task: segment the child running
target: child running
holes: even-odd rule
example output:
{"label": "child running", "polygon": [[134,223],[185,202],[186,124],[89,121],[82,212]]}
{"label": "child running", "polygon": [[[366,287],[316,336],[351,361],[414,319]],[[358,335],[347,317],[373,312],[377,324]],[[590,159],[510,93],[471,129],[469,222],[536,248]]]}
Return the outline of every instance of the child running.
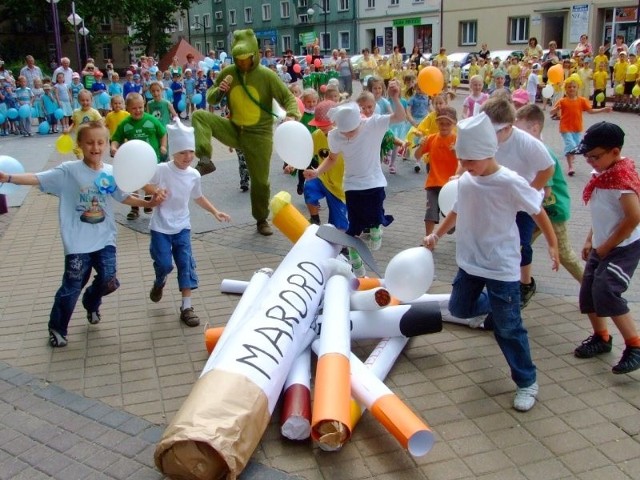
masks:
{"label": "child running", "polygon": [[151,200],[147,201],[128,195],[117,188],[112,173],[112,165],[103,163],[102,158],[108,147],[108,130],[99,122],[93,121],[78,127],[77,142],[82,152],[82,160],[64,162],[52,169],[36,174],[30,173],[9,175],[0,171],[0,182],[37,186],[43,191],[60,197],[59,207],[60,229],[65,255],[65,269],[61,286],[56,293],[49,321],[49,344],[53,347],[63,347],[67,345],[68,326],[81,292],[91,277],[91,269],[96,271],[92,284],[85,290],[82,300],[88,322],[93,325],[101,321],[100,309],[102,298],[116,290],[120,286],[116,274],[116,242],[117,230],[112,204],[109,197],[126,204],[140,206],[157,206],[164,198],[163,192],[158,192]]}
{"label": "child running", "polygon": [[194,128],[184,126],[179,120],[167,127],[170,143],[170,156],[173,160],[159,165],[154,175],[146,192],[158,194],[166,192],[167,200],[153,211],[149,227],[151,236],[150,250],[155,272],[155,279],[149,298],[156,303],[161,301],[168,274],[173,270],[173,260],[177,268],[178,284],[181,294],[180,320],[187,326],[192,327],[199,325],[200,321],[192,306],[191,299],[192,290],[198,288],[198,280],[195,260],[192,253],[190,236],[191,232],[189,205],[190,200],[213,215],[216,220],[229,222],[230,218],[228,214],[220,211],[203,195],[201,187],[201,175],[191,164],[195,157],[195,143]]}

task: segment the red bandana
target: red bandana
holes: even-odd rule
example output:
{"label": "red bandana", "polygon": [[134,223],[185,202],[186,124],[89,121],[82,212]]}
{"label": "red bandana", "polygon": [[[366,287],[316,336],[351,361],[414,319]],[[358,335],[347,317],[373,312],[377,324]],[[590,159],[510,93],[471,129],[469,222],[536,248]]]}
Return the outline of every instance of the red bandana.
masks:
{"label": "red bandana", "polygon": [[589,201],[595,188],[604,189],[633,190],[640,198],[640,178],[635,168],[634,162],[630,159],[625,157],[614,163],[611,167],[600,174],[595,174],[587,184],[584,189],[583,194],[583,199],[586,205]]}

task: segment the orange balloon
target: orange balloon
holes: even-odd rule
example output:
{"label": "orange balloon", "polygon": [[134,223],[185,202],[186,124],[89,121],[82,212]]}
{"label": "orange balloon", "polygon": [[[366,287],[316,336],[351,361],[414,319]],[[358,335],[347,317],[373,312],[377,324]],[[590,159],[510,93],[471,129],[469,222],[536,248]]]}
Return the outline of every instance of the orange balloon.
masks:
{"label": "orange balloon", "polygon": [[437,67],[429,66],[421,70],[418,75],[417,82],[421,90],[428,95],[432,96],[440,93],[444,87],[444,77],[441,71]]}
{"label": "orange balloon", "polygon": [[307,55],[306,54],[305,59],[308,65],[309,64],[312,62],[312,57],[311,55]]}
{"label": "orange balloon", "polygon": [[562,64],[557,64],[551,67],[550,67],[547,73],[548,78],[549,82],[553,84],[557,84],[563,82],[564,78],[564,72]]}

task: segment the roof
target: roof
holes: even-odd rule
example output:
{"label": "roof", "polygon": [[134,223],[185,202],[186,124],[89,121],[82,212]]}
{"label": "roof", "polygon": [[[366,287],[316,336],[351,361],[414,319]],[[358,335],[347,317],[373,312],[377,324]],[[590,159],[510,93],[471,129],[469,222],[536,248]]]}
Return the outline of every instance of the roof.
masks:
{"label": "roof", "polygon": [[174,44],[171,48],[160,60],[158,64],[158,68],[163,71],[167,70],[172,61],[174,56],[177,56],[179,65],[183,66],[187,61],[186,57],[188,53],[194,54],[194,60],[197,62],[204,60],[204,55],[199,52],[185,40],[181,39],[178,43]]}

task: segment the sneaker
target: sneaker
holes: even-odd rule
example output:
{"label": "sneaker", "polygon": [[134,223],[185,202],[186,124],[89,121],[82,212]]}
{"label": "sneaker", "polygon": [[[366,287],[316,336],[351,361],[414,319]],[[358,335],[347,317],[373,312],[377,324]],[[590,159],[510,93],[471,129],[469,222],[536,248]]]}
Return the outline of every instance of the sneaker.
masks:
{"label": "sneaker", "polygon": [[635,347],[627,346],[623,352],[620,362],[612,368],[612,373],[617,374],[622,374],[629,373],[636,370],[640,368],[640,347]]}
{"label": "sneaker", "polygon": [[536,284],[534,279],[532,276],[530,284],[526,284],[520,283],[520,293],[521,297],[520,302],[520,310],[524,309],[528,304],[533,296],[535,295],[536,291]]}
{"label": "sneaker", "polygon": [[188,326],[191,327],[197,327],[200,323],[200,319],[195,313],[193,307],[188,307],[190,308],[180,309],[181,313],[180,314],[180,320]]}
{"label": "sneaker", "polygon": [[539,387],[537,383],[535,383],[530,386],[522,388],[518,387],[516,389],[516,393],[514,398],[513,405],[514,409],[523,412],[530,410],[535,404],[537,395],[539,390]]}
{"label": "sneaker", "polygon": [[127,220],[134,220],[138,218],[139,216],[139,208],[137,207],[132,207],[130,211],[126,216]]}
{"label": "sneaker", "polygon": [[[154,210],[150,207],[144,207],[143,210],[145,214],[151,214],[153,211]],[[153,198],[150,196],[146,196],[143,198],[147,201],[149,201]]]}
{"label": "sneaker", "polygon": [[195,168],[203,176],[212,173],[216,170],[216,167],[209,157],[202,156],[199,160]]}
{"label": "sneaker", "polygon": [[570,168],[567,173],[569,177],[570,176],[574,176],[575,174],[575,170],[572,168]]}
{"label": "sneaker", "polygon": [[578,358],[591,358],[599,354],[612,352],[612,338],[611,334],[607,343],[599,335],[593,334],[581,343],[574,351],[574,356]]}
{"label": "sneaker", "polygon": [[98,310],[93,312],[87,311],[86,313],[88,322],[93,325],[99,324],[101,320],[101,316]]}
{"label": "sneaker", "polygon": [[162,299],[163,293],[164,284],[159,286],[155,284],[154,284],[150,292],[149,297],[152,302],[157,303]]}
{"label": "sneaker", "polygon": [[264,236],[269,236],[273,234],[273,231],[267,220],[257,221],[257,229],[258,233]]}
{"label": "sneaker", "polygon": [[376,251],[381,248],[382,236],[382,231],[380,226],[376,228],[371,228],[369,239],[369,247],[371,251]]}
{"label": "sneaker", "polygon": [[56,348],[63,347],[67,346],[67,338],[63,335],[53,329],[49,329],[49,343],[51,347]]}

